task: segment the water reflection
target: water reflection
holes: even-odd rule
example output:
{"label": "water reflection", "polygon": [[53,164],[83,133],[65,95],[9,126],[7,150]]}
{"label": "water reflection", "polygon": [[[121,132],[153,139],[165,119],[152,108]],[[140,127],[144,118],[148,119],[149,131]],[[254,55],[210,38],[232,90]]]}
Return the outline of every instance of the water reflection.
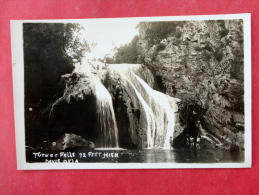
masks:
{"label": "water reflection", "polygon": [[146,158],[145,162],[149,163],[160,162],[173,162],[175,161],[173,153],[169,150],[158,150],[154,151],[155,150],[151,151],[146,151],[146,156],[143,157],[147,157]]}
{"label": "water reflection", "polygon": [[244,153],[243,151],[233,152],[227,151],[223,149],[205,149],[207,150],[187,151],[173,151],[175,158],[175,162],[180,163],[216,163],[223,162],[221,163],[234,162],[243,162],[244,160]]}
{"label": "water reflection", "polygon": [[208,149],[204,150],[199,150],[195,151],[187,150],[130,150],[124,151],[124,152],[118,160],[118,162],[129,162],[140,163],[142,162],[147,163],[173,163],[171,162],[178,163],[215,163],[240,162],[244,162],[244,151],[231,152],[223,149]]}

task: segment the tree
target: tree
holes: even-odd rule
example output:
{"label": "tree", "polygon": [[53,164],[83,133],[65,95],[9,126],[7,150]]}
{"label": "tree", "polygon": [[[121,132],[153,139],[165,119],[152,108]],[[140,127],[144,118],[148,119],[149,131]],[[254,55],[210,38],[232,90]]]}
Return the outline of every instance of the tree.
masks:
{"label": "tree", "polygon": [[57,92],[58,88],[58,83],[60,80],[60,76],[66,73],[71,73],[74,67],[75,61],[80,63],[86,52],[90,50],[88,43],[84,40],[80,39],[80,32],[83,28],[79,24],[71,23],[25,23],[23,26],[24,54],[25,92],[25,105],[30,106],[40,101],[45,104],[49,102]]}
{"label": "tree", "polygon": [[130,43],[120,46],[122,47],[117,48],[117,50],[115,54],[115,62],[118,63],[136,63],[137,61],[138,55],[136,47],[137,43],[139,39],[140,38],[136,35],[132,40]]}
{"label": "tree", "polygon": [[145,38],[152,47],[155,43],[156,44],[160,43],[161,40],[166,39],[169,34],[173,34],[177,37],[181,36],[181,34],[179,34],[179,32],[176,27],[180,27],[184,25],[187,22],[181,21],[161,21],[157,22],[142,22],[137,25],[136,28],[141,28],[145,30]]}
{"label": "tree", "polygon": [[109,64],[115,64],[116,63],[113,57],[106,56],[105,58],[104,58],[106,63]]}

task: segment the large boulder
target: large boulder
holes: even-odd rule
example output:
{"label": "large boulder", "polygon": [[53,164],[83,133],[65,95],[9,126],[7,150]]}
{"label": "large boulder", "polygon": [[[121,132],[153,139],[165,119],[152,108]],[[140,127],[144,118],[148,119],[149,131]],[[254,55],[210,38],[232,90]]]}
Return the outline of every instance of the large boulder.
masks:
{"label": "large boulder", "polygon": [[44,141],[35,148],[37,150],[65,150],[70,148],[81,147],[86,147],[90,149],[94,149],[95,147],[94,143],[86,140],[80,136],[73,134],[69,134],[67,133],[55,140],[49,141],[51,140],[45,141]]}

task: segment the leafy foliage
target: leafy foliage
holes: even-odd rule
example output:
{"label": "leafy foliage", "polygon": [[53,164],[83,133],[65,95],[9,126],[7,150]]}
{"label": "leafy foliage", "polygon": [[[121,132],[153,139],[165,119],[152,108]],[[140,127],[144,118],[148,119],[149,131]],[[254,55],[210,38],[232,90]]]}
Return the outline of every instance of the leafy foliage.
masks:
{"label": "leafy foliage", "polygon": [[178,31],[176,27],[180,27],[184,25],[186,23],[183,21],[165,21],[163,22],[151,22],[145,23],[147,22],[142,22],[137,25],[137,28],[142,28],[140,27],[145,26],[147,27],[145,33],[145,38],[151,46],[155,44],[160,43],[160,41],[167,38],[169,34],[175,34],[178,38],[181,36],[180,31]]}
{"label": "leafy foliage", "polygon": [[156,58],[159,52],[160,51],[164,50],[166,46],[162,43],[158,43],[160,44],[155,45],[153,54],[152,55],[152,60],[153,62]]}
{"label": "leafy foliage", "polygon": [[114,58],[107,56],[104,58],[106,63],[111,64],[115,64],[116,62]]}
{"label": "leafy foliage", "polygon": [[190,123],[194,123],[199,120],[203,120],[203,116],[205,115],[206,109],[205,109],[195,100],[191,98],[187,99],[183,99],[179,108],[179,112],[180,114],[179,116],[181,125],[189,125]]}
{"label": "leafy foliage", "polygon": [[102,82],[104,86],[108,89],[111,85],[112,81],[112,78],[109,71],[106,71],[105,76],[104,74],[104,78]]}
{"label": "leafy foliage", "polygon": [[48,102],[56,92],[58,83],[62,74],[69,73],[74,69],[73,63],[80,62],[82,58],[89,49],[88,43],[79,38],[80,32],[83,28],[78,24],[74,24],[70,23],[66,24],[62,23],[25,23],[23,26],[24,52],[25,74],[25,97],[26,103],[34,103],[40,100]]}
{"label": "leafy foliage", "polygon": [[137,43],[140,37],[136,36],[132,39],[131,43],[120,46],[122,47],[117,48],[117,52],[115,54],[115,62],[118,63],[135,63],[137,62],[138,54],[136,47]]}

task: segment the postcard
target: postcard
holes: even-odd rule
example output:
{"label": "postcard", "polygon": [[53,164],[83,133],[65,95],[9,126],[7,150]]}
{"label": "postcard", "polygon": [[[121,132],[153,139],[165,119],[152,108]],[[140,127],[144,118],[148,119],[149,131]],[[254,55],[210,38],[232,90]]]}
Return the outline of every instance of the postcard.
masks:
{"label": "postcard", "polygon": [[17,150],[17,162],[19,170],[38,169],[153,169],[176,168],[251,168],[251,37],[250,14],[234,14],[228,15],[182,16],[90,19],[54,20],[11,20],[11,33],[16,142]]}

